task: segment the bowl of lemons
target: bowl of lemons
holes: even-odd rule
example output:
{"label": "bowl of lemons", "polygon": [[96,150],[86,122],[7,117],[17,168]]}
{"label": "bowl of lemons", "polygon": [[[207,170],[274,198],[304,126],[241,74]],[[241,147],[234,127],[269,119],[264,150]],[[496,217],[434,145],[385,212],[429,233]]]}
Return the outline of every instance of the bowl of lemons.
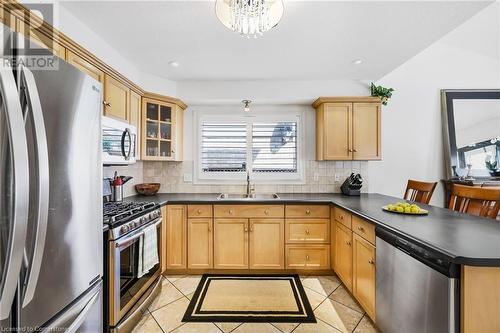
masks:
{"label": "bowl of lemons", "polygon": [[398,202],[394,204],[389,204],[381,208],[385,211],[402,214],[417,215],[424,215],[428,214],[428,211],[424,209],[413,203],[411,204],[407,202]]}

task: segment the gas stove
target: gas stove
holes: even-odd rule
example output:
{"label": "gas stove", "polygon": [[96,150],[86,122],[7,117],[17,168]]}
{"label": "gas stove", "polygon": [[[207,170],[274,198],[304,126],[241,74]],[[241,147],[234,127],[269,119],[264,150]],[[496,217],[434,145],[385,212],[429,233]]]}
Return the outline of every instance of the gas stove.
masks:
{"label": "gas stove", "polygon": [[142,227],[152,221],[162,217],[160,207],[156,202],[111,202],[109,203],[104,203],[103,212],[103,223],[109,225],[110,235],[110,239],[116,239]]}

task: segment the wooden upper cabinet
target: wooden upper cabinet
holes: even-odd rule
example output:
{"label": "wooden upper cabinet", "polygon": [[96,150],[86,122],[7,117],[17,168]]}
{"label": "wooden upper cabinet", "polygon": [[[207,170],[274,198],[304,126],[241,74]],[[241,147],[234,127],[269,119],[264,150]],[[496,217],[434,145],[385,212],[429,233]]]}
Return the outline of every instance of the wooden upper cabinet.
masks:
{"label": "wooden upper cabinet", "polygon": [[17,18],[15,31],[16,31],[22,34],[28,39],[30,40],[30,47],[33,47],[33,44],[49,50],[55,55],[62,59],[66,59],[66,48],[60,45],[59,40],[59,36],[57,31],[53,31],[53,36],[48,36],[40,31],[40,30],[35,28],[31,28],[29,24]]}
{"label": "wooden upper cabinet", "polygon": [[316,160],[377,160],[381,159],[381,107],[380,99],[376,97],[321,97],[312,104],[316,111]]}
{"label": "wooden upper cabinet", "polygon": [[102,83],[104,82],[104,72],[95,66],[95,65],[69,50],[66,50],[66,61],[73,65],[81,71],[92,77],[96,80]]}
{"label": "wooden upper cabinet", "polygon": [[352,126],[353,130],[352,137],[353,160],[376,160],[381,159],[381,108],[380,103],[353,103],[352,115]]}
{"label": "wooden upper cabinet", "polygon": [[214,219],[214,269],[248,269],[248,219],[225,219]]}
{"label": "wooden upper cabinet", "polygon": [[132,90],[130,91],[129,114],[128,119],[130,124],[135,126],[137,130],[136,151],[136,158],[140,160],[141,154],[141,139],[140,141],[141,135],[141,107],[142,105],[141,96]]}
{"label": "wooden upper cabinet", "polygon": [[191,219],[188,219],[188,268],[193,269],[209,269],[213,268],[213,222],[212,218],[195,218]]}
{"label": "wooden upper cabinet", "polygon": [[130,97],[130,89],[119,81],[106,74],[104,82],[104,98],[103,102],[104,106],[104,115],[106,116],[128,121],[129,113]]}
{"label": "wooden upper cabinet", "polygon": [[250,236],[249,245],[249,265],[250,269],[284,269],[284,219],[249,219],[249,232]]}
{"label": "wooden upper cabinet", "polygon": [[352,292],[356,298],[366,311],[372,320],[375,320],[375,286],[376,280],[375,257],[375,247],[359,235],[353,234],[353,288]]}
{"label": "wooden upper cabinet", "polygon": [[173,161],[181,161],[183,157],[183,109],[176,104],[150,98],[143,98],[142,113],[142,160]]}
{"label": "wooden upper cabinet", "polygon": [[168,205],[166,213],[166,269],[185,269],[187,266],[187,209],[185,205]]}
{"label": "wooden upper cabinet", "polygon": [[352,159],[351,143],[352,137],[351,133],[352,121],[352,103],[338,103],[336,104],[323,104],[318,114],[317,120],[318,126],[322,126],[323,130],[317,132],[318,139],[317,140],[318,145],[317,148],[318,159],[331,160],[347,160]]}

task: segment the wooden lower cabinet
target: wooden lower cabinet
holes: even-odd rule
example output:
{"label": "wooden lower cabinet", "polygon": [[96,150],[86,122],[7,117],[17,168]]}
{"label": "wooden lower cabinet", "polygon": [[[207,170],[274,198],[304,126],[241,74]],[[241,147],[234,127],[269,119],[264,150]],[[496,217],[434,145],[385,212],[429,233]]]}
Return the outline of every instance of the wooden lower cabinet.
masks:
{"label": "wooden lower cabinet", "polygon": [[339,223],[335,223],[335,260],[336,272],[348,290],[352,292],[352,235],[352,231],[343,225]]}
{"label": "wooden lower cabinet", "polygon": [[284,219],[249,219],[249,269],[284,269]]}
{"label": "wooden lower cabinet", "polygon": [[336,250],[335,252],[336,236],[335,231],[336,227],[335,226],[336,222],[334,216],[334,209],[332,206],[331,210],[330,231],[330,241],[331,239],[330,246],[330,251],[331,269],[335,271],[336,269],[335,257]]}
{"label": "wooden lower cabinet", "polygon": [[248,219],[236,219],[223,218],[223,219],[214,219],[214,269],[248,269]]}
{"label": "wooden lower cabinet", "polygon": [[168,205],[166,211],[166,269],[183,269],[187,268],[187,209],[185,205]]}
{"label": "wooden lower cabinet", "polygon": [[330,223],[329,219],[286,219],[286,242],[289,243],[329,243],[330,239]]}
{"label": "wooden lower cabinet", "polygon": [[166,253],[167,255],[167,247],[166,243],[167,237],[167,224],[166,220],[167,214],[167,206],[162,206],[161,209],[162,218],[162,222],[160,230],[161,234],[160,255],[160,260],[161,272],[163,275],[166,271],[167,267]]}
{"label": "wooden lower cabinet", "polygon": [[353,294],[372,320],[375,320],[375,282],[376,278],[375,259],[375,247],[359,235],[353,234],[353,285],[352,289]]}
{"label": "wooden lower cabinet", "polygon": [[188,219],[188,268],[193,269],[209,269],[213,268],[213,223],[212,218],[197,218],[193,219]]}
{"label": "wooden lower cabinet", "polygon": [[330,245],[289,245],[291,244],[285,246],[286,258],[286,269],[313,269],[315,270],[330,269]]}

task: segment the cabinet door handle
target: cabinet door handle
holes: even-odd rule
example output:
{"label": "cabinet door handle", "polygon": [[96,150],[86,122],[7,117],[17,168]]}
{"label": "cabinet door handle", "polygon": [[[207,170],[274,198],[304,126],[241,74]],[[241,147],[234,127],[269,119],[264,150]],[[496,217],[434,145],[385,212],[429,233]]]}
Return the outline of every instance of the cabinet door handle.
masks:
{"label": "cabinet door handle", "polygon": [[202,212],[201,208],[200,210],[199,208],[197,211],[198,214],[201,214]]}
{"label": "cabinet door handle", "polygon": [[364,232],[364,228],[362,226],[358,226],[358,230]]}
{"label": "cabinet door handle", "polygon": [[212,230],[211,226],[209,224],[208,226],[208,231],[211,232]]}
{"label": "cabinet door handle", "polygon": [[350,149],[349,147],[348,152],[353,152],[353,149]]}
{"label": "cabinet door handle", "polygon": [[305,231],[306,235],[309,235],[310,232],[309,229],[306,229]]}
{"label": "cabinet door handle", "polygon": [[350,241],[346,241],[346,245],[351,246],[351,242]]}
{"label": "cabinet door handle", "polygon": [[344,216],[342,215],[340,215],[340,220],[343,220]]}
{"label": "cabinet door handle", "polygon": [[309,215],[311,214],[311,212],[308,208],[308,210],[306,210],[306,214]]}
{"label": "cabinet door handle", "polygon": [[265,209],[267,210],[264,211],[265,215],[269,215],[269,210]]}
{"label": "cabinet door handle", "polygon": [[370,264],[374,265],[375,263],[373,259],[371,259],[367,262]]}
{"label": "cabinet door handle", "polygon": [[234,212],[231,208],[229,211],[230,216],[231,214],[232,216]]}
{"label": "cabinet door handle", "polygon": [[111,103],[107,102],[108,101],[103,101],[103,104],[108,107],[111,107]]}
{"label": "cabinet door handle", "polygon": [[353,152],[358,152],[358,150],[357,149],[353,149]]}
{"label": "cabinet door handle", "polygon": [[309,260],[310,259],[309,255],[306,255],[306,260]]}
{"label": "cabinet door handle", "polygon": [[248,232],[248,229],[246,225],[244,228],[244,232]]}

